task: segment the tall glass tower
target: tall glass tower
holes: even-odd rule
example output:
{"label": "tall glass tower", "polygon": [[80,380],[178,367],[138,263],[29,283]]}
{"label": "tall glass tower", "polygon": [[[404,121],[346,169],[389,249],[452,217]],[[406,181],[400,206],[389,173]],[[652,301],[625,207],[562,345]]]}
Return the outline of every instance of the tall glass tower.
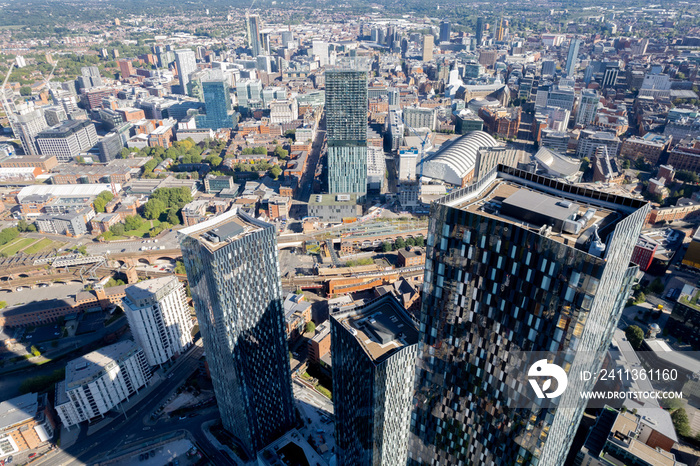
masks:
{"label": "tall glass tower", "polygon": [[241,441],[251,455],[291,428],[295,419],[285,326],[275,226],[248,216],[235,209],[196,225],[180,230],[180,241],[185,266],[218,404],[224,427]]}
{"label": "tall glass tower", "polygon": [[578,57],[579,51],[580,46],[582,42],[580,39],[572,39],[569,48],[565,68],[566,76],[569,78],[573,78],[575,75],[576,65]]}
{"label": "tall glass tower", "polygon": [[[638,267],[629,262],[649,207],[645,202],[565,184],[500,164],[476,183],[446,196],[432,204],[428,234],[414,402],[408,464],[429,464],[562,465],[586,405],[579,392],[593,389],[594,381],[572,376],[584,370],[599,371]],[[559,365],[568,376],[568,387],[555,399],[541,399],[528,381],[534,366],[527,357],[543,353],[549,363]]]}
{"label": "tall glass tower", "polygon": [[405,466],[407,458],[408,436],[410,420],[418,336],[415,324],[399,302],[391,295],[386,295],[366,305],[347,311],[337,312],[330,316],[331,330],[334,412],[336,418],[335,429],[337,464],[341,466],[368,465]]}
{"label": "tall glass tower", "polygon": [[329,192],[333,194],[338,193],[357,194],[360,198],[366,194],[367,186],[367,123],[368,101],[368,74],[366,62],[353,58],[338,66],[325,71],[325,103],[328,144],[328,182]]}
{"label": "tall glass tower", "polygon": [[193,50],[187,49],[180,49],[175,51],[175,57],[181,90],[182,94],[187,94],[189,79],[190,74],[197,69],[195,53]]}
{"label": "tall glass tower", "polygon": [[205,106],[205,115],[200,118],[197,123],[200,128],[210,128],[215,130],[223,128],[233,128],[235,125],[233,118],[232,104],[229,86],[220,70],[213,70],[201,79],[202,93]]}
{"label": "tall glass tower", "polygon": [[250,15],[246,13],[245,20],[246,32],[248,44],[254,58],[263,53],[263,47],[261,39],[261,24],[259,15]]}

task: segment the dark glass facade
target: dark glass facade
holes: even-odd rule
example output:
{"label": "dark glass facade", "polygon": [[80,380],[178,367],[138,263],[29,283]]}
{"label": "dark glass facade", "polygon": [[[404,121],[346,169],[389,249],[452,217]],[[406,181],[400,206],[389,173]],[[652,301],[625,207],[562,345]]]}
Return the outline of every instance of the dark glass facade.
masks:
{"label": "dark glass facade", "polygon": [[[431,464],[562,465],[586,404],[575,398],[581,390],[590,390],[594,381],[569,380],[569,388],[554,405],[545,405],[532,394],[526,375],[516,369],[522,352],[547,351],[568,372],[599,369],[637,269],[629,261],[649,206],[642,202],[574,187],[508,167],[500,166],[477,183],[449,195],[432,205],[420,326],[419,349],[408,464]],[[557,234],[547,234],[511,218],[490,215],[476,205],[490,199],[499,182],[513,189],[520,187],[607,210],[609,222],[600,231],[607,248],[603,258],[587,253],[588,249]]]}
{"label": "dark glass facade", "polygon": [[[386,466],[405,466],[407,457],[408,437],[417,345],[417,331],[412,320],[393,296],[387,295],[362,307],[331,315],[333,391],[337,464],[341,466],[367,465]],[[368,328],[379,314],[384,315],[388,322],[395,324],[398,335],[390,342],[382,342],[377,338],[384,333],[373,334]]]}
{"label": "dark glass facade", "polygon": [[292,427],[295,420],[278,259],[276,232],[274,226],[233,210],[192,227],[181,230],[181,249],[217,400],[224,427],[238,438],[251,453],[257,452]]}

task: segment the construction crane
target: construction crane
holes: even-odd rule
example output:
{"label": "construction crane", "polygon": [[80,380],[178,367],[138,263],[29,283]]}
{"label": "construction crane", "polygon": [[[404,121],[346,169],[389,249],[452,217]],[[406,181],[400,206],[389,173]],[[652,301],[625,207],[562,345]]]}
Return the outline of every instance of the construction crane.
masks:
{"label": "construction crane", "polygon": [[6,86],[13,69],[15,65],[14,61],[10,67],[4,81],[2,86],[0,89],[0,93],[2,93],[3,101],[2,99],[2,104],[9,122],[10,119],[9,112],[8,113],[9,106],[7,103],[5,91]]}
{"label": "construction crane", "polygon": [[406,123],[402,117],[401,121],[414,135],[418,137],[421,142],[421,146],[419,154],[419,165],[418,163],[419,170],[417,175],[417,179],[422,178],[423,174],[423,170],[424,156],[425,146],[429,138],[430,132],[426,133],[425,136],[421,136],[418,131]]}

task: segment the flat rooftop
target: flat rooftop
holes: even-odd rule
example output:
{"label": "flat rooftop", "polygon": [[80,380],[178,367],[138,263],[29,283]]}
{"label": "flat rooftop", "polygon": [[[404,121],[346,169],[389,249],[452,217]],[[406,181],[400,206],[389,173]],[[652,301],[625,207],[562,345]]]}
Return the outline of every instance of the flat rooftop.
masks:
{"label": "flat rooftop", "polygon": [[137,350],[137,347],[133,341],[123,341],[112,345],[107,346],[70,361],[66,366],[66,389],[70,390],[75,387],[90,382],[104,371],[114,366],[127,357],[133,352]]}
{"label": "flat rooftop", "polygon": [[29,393],[0,403],[0,431],[23,422],[34,417],[38,409],[38,397],[37,393]]}
{"label": "flat rooftop", "polygon": [[397,300],[392,295],[386,295],[368,304],[333,316],[339,322],[352,333],[370,358],[376,363],[382,362],[397,350],[418,343],[418,331]]}
{"label": "flat rooftop", "polygon": [[161,277],[143,281],[127,286],[125,292],[127,297],[132,300],[141,300],[149,298],[157,293],[156,292],[169,284],[174,280],[178,279],[174,276],[168,276],[166,277]]}
{"label": "flat rooftop", "polygon": [[267,227],[272,228],[272,225],[248,216],[234,208],[229,211],[193,226],[179,230],[179,235],[185,235],[197,240],[208,249],[213,252],[227,244],[246,235],[259,231]]}
{"label": "flat rooftop", "polygon": [[[603,231],[621,219],[623,215],[615,211],[594,204],[592,198],[589,205],[579,199],[567,198],[502,179],[496,179],[493,184],[485,189],[477,196],[462,202],[457,202],[454,206],[462,210],[509,223],[537,232],[546,224],[558,224],[572,218],[581,218],[591,208],[596,210],[593,216],[583,225],[578,233],[569,233],[554,226],[550,236],[553,240],[572,246],[585,243],[588,239],[590,234],[589,230],[592,225],[598,224],[601,238],[605,240]],[[533,223],[534,219],[543,219],[542,222]]]}

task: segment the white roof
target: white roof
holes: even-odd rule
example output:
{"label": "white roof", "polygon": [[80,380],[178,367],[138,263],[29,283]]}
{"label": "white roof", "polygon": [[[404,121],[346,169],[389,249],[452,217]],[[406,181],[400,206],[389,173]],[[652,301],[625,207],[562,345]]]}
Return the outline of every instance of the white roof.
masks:
{"label": "white roof", "polygon": [[[98,184],[75,184],[53,185],[34,185],[25,187],[16,195],[19,203],[26,197],[32,195],[43,195],[50,194],[59,197],[95,197],[104,191],[112,191],[112,185],[105,183]],[[115,188],[118,193],[121,189],[121,184],[114,184]]]}
{"label": "white roof", "polygon": [[446,182],[454,185],[461,186],[463,178],[470,172],[474,170],[476,163],[477,153],[480,148],[490,148],[497,145],[496,140],[484,131],[473,131],[462,136],[443,146],[440,150],[426,158],[423,169],[423,175],[428,177]]}

